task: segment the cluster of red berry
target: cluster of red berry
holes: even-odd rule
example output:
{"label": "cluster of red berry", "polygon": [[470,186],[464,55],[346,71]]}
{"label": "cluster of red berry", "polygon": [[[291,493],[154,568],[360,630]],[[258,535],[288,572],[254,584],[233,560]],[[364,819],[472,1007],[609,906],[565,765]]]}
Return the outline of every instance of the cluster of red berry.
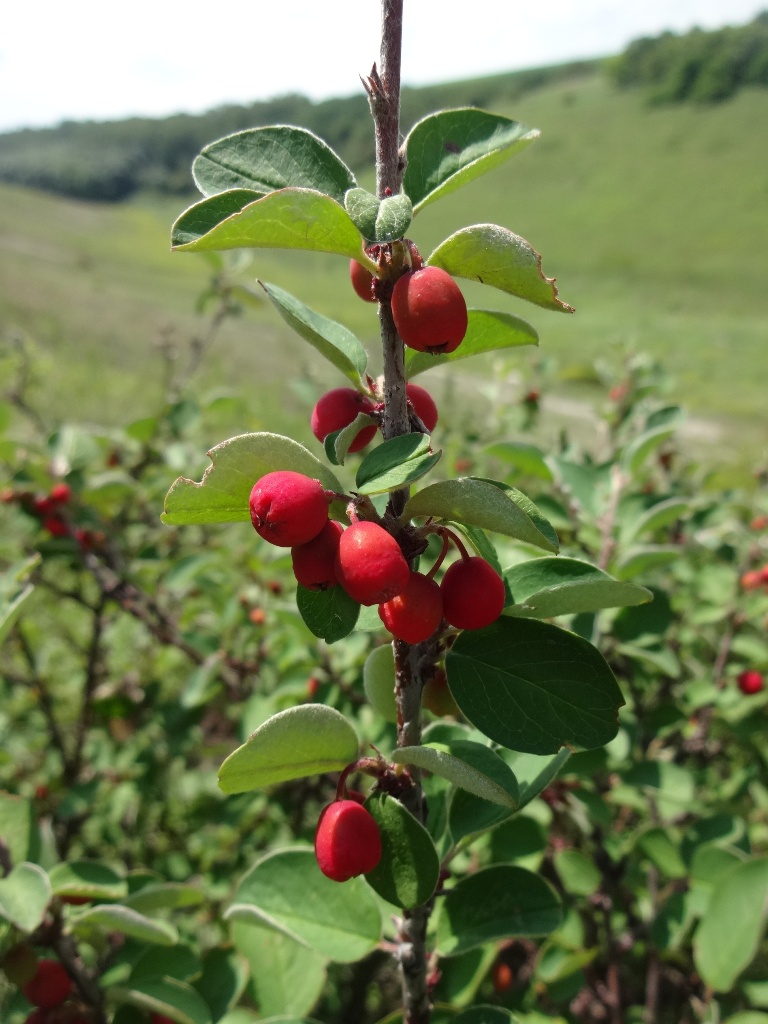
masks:
{"label": "cluster of red berry", "polygon": [[505,601],[504,582],[490,564],[480,557],[470,557],[458,539],[443,529],[444,537],[452,539],[461,552],[461,559],[450,566],[439,585],[433,578],[447,550],[447,539],[441,557],[429,575],[412,571],[397,540],[383,526],[368,520],[356,520],[347,528],[327,517],[332,494],[324,490],[319,481],[292,471],[274,471],[259,479],[251,490],[249,506],[252,523],[260,537],[277,546],[290,547],[295,578],[305,588],[322,591],[338,584],[357,602],[366,606],[379,605],[380,617],[392,635],[409,643],[418,643],[432,635],[443,620],[458,629],[479,629],[493,622],[502,612]]}
{"label": "cluster of red berry", "polygon": [[[322,442],[331,434],[350,425],[361,412],[380,420],[383,403],[353,388],[338,387],[324,394],[315,405],[311,418],[311,429],[316,438]],[[426,389],[409,382],[406,386],[406,395],[413,413],[429,434],[434,430],[438,420],[438,410],[433,398]],[[348,451],[355,453],[366,447],[374,437],[378,428],[374,423],[362,428],[350,446]]]}
{"label": "cluster of red berry", "polygon": [[66,510],[72,499],[72,491],[69,485],[63,481],[52,485],[47,494],[39,495],[27,490],[8,488],[0,492],[0,501],[5,504],[17,503],[30,516],[40,521],[41,526],[52,536],[58,538],[71,537],[85,550],[101,546],[106,539],[103,533],[75,526],[67,519]]}
{"label": "cluster of red berry", "polygon": [[25,1024],[64,1024],[87,1024],[87,1019],[70,999],[73,991],[73,982],[64,966],[58,960],[37,957],[31,946],[24,943],[10,950],[3,960],[3,969],[8,978],[19,987],[30,1004],[35,1008],[26,1019]]}
{"label": "cluster of red berry", "polygon": [[768,564],[767,564],[758,569],[745,572],[740,579],[740,584],[743,590],[754,590],[762,588],[768,589]]}

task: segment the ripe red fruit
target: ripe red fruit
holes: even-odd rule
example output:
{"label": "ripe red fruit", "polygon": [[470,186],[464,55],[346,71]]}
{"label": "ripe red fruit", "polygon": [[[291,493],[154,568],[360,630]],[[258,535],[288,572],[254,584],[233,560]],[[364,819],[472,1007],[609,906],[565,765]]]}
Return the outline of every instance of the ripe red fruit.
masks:
{"label": "ripe red fruit", "polygon": [[32,1005],[45,1009],[55,1008],[65,1001],[72,991],[72,982],[64,966],[57,961],[49,959],[41,959],[38,963],[34,976],[24,985],[22,990],[26,998]]}
{"label": "ripe red fruit", "polygon": [[753,570],[745,572],[741,577],[740,582],[741,588],[745,590],[750,590],[757,589],[763,585],[763,575],[761,570]]}
{"label": "ripe red fruit", "polygon": [[417,572],[411,572],[406,589],[399,595],[379,605],[379,615],[386,628],[397,638],[411,644],[416,644],[430,637],[438,627],[442,619],[442,595],[439,585],[427,576]]}
{"label": "ripe red fruit", "polygon": [[407,397],[410,401],[416,414],[430,433],[436,425],[438,420],[438,412],[437,407],[431,395],[423,388],[410,382],[406,384],[406,391]]}
{"label": "ripe red fruit", "polygon": [[355,600],[364,605],[379,604],[390,600],[405,590],[409,582],[410,568],[396,540],[379,525],[368,521],[358,521],[345,530],[340,539],[335,565],[337,579],[347,593]]}
{"label": "ripe red fruit", "polygon": [[325,590],[337,584],[337,578],[335,568],[335,561],[343,528],[340,523],[327,519],[326,524],[318,535],[307,543],[291,548],[291,554],[294,574],[299,584],[311,590]]}
{"label": "ripe red fruit", "polygon": [[743,694],[748,695],[753,695],[762,691],[764,687],[764,682],[762,674],[755,670],[744,670],[737,678],[738,687]]}
{"label": "ripe red fruit", "polygon": [[69,528],[66,522],[53,515],[45,518],[42,523],[43,528],[47,530],[53,537],[64,537],[69,535]]}
{"label": "ripe red fruit", "polygon": [[447,570],[441,583],[444,617],[453,626],[460,629],[478,629],[489,625],[497,619],[503,610],[505,599],[505,587],[502,579],[489,563],[480,557],[470,557],[456,562]]}
{"label": "ripe red fruit", "polygon": [[492,976],[492,980],[494,989],[498,994],[502,994],[510,989],[514,983],[514,974],[510,965],[502,961],[498,961],[493,967]]}
{"label": "ripe red fruit", "polygon": [[[373,402],[364,395],[352,388],[339,387],[331,390],[322,396],[315,406],[311,418],[311,428],[314,435],[321,443],[330,434],[351,424],[359,413],[371,413],[374,407]],[[374,424],[361,429],[349,449],[350,452],[357,452],[366,446],[373,438],[378,428]]]}
{"label": "ripe red fruit", "polygon": [[468,323],[466,303],[458,286],[447,272],[437,267],[427,266],[418,270],[407,272],[396,281],[392,295],[392,313],[399,335],[406,345],[419,351],[436,353],[449,353],[455,350],[464,338]]}
{"label": "ripe red fruit", "polygon": [[368,810],[355,800],[338,800],[326,807],[319,818],[315,836],[315,853],[320,870],[329,878],[341,882],[358,875],[370,872],[379,864],[382,852],[381,836],[378,826]]}
{"label": "ripe red fruit", "polygon": [[760,531],[766,529],[768,526],[768,515],[762,514],[764,515],[759,515],[752,519],[750,526],[751,530]]}
{"label": "ripe red fruit", "polygon": [[329,501],[319,480],[291,471],[275,471],[265,475],[256,482],[251,490],[249,504],[251,520],[256,531],[262,538],[277,546],[290,547],[306,543],[319,534],[327,521]]}
{"label": "ripe red fruit", "polygon": [[354,290],[359,297],[365,301],[376,302],[377,298],[373,293],[373,284],[374,278],[371,272],[355,260],[351,258],[349,269],[351,282]]}
{"label": "ripe red fruit", "polygon": [[69,502],[71,498],[71,489],[68,484],[61,482],[54,485],[51,489],[49,495],[50,500],[58,504],[63,504]]}

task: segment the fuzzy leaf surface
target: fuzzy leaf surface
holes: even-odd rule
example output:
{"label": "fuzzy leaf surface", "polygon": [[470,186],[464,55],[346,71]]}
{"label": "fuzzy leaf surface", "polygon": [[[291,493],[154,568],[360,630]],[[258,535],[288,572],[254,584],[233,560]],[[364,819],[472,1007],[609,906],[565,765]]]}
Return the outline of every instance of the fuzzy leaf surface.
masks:
{"label": "fuzzy leaf surface", "polygon": [[278,125],[249,129],[231,134],[204,147],[193,163],[193,175],[196,185],[204,195],[210,196],[231,189],[248,189],[266,193],[289,187],[299,187],[317,190],[341,203],[347,190],[355,185],[354,176],[341,159],[326,143],[307,129],[291,126]]}
{"label": "fuzzy leaf surface", "polygon": [[224,761],[219,770],[219,787],[227,794],[240,793],[273,785],[280,782],[326,772],[339,771],[358,756],[359,740],[353,728],[341,713],[323,704],[307,704],[292,707],[278,713],[267,720],[238,748]]}
{"label": "fuzzy leaf surface", "polygon": [[109,867],[101,863],[81,860],[56,864],[49,872],[49,876],[53,893],[58,896],[72,896],[92,899],[119,900],[128,894],[128,886],[126,880]]}
{"label": "fuzzy leaf surface", "polygon": [[229,217],[239,212],[245,207],[263,197],[264,193],[248,189],[232,189],[197,202],[182,213],[173,224],[171,236],[171,245],[176,247],[195,242]]}
{"label": "fuzzy leaf surface", "polygon": [[504,576],[514,599],[514,604],[506,610],[508,614],[541,618],[549,618],[562,615],[596,611],[603,608],[627,606],[647,603],[653,599],[652,592],[642,587],[613,579],[610,575],[588,563],[575,559],[559,557],[534,559],[519,564],[505,571]]}
{"label": "fuzzy leaf surface", "polygon": [[475,478],[460,478],[429,485],[411,497],[407,503],[403,514],[404,518],[432,517],[446,521],[455,521],[506,535],[549,551],[558,551],[557,538],[552,529],[530,500],[518,491]]}
{"label": "fuzzy leaf surface", "polygon": [[427,831],[399,801],[382,792],[367,799],[364,805],[379,826],[382,842],[382,857],[376,868],[364,876],[368,884],[384,899],[396,906],[408,909],[424,904],[433,894],[437,885],[440,867],[438,855],[432,839]]}
{"label": "fuzzy leaf surface", "polygon": [[313,634],[331,644],[343,639],[355,628],[360,611],[360,605],[338,585],[330,587],[326,590],[312,591],[298,584],[296,593],[298,610],[304,622]]}
{"label": "fuzzy leaf surface", "polygon": [[301,337],[308,342],[326,359],[346,376],[356,386],[366,369],[367,355],[362,343],[343,325],[317,313],[286,291],[273,284],[260,282],[263,289],[285,322]]}
{"label": "fuzzy leaf surface", "polygon": [[523,319],[507,313],[480,309],[468,309],[468,329],[462,342],[453,352],[446,354],[431,354],[406,348],[406,373],[409,378],[428,369],[446,363],[451,363],[489,352],[527,345],[539,345],[539,336],[535,329]]}
{"label": "fuzzy leaf surface", "polygon": [[537,936],[549,934],[560,925],[562,914],[560,902],[554,889],[539,876],[520,867],[508,865],[497,865],[477,872],[464,878],[446,895],[439,914],[437,930],[437,947],[441,955],[455,955],[496,940],[519,936]]}
{"label": "fuzzy leaf surface", "polygon": [[278,470],[292,470],[320,480],[324,488],[338,492],[344,490],[335,475],[309,451],[297,442],[281,435],[263,432],[240,435],[219,444],[207,453],[212,463],[199,483],[183,477],[176,479],[166,496],[162,521],[170,525],[206,524],[250,521],[249,499],[254,483],[267,473]]}
{"label": "fuzzy leaf surface", "polygon": [[618,727],[618,709],[624,702],[614,676],[599,651],[581,637],[539,620],[504,617],[482,630],[464,630],[446,656],[446,672],[451,691],[462,712],[473,725],[494,741],[513,750],[537,754],[555,753],[565,744],[589,749],[603,745],[615,737]]}
{"label": "fuzzy leaf surface", "polygon": [[417,123],[411,130],[404,143],[407,162],[403,185],[414,206],[414,212],[505,162],[539,136],[539,131],[507,118],[473,108],[461,108],[431,114]]}
{"label": "fuzzy leaf surface", "polygon": [[29,933],[34,931],[43,921],[51,896],[51,886],[46,872],[38,865],[27,862],[22,862],[12,869],[6,877],[0,879],[0,917],[22,931]]}
{"label": "fuzzy leaf surface", "polygon": [[526,240],[505,228],[491,224],[480,224],[459,230],[441,243],[428,258],[427,264],[440,267],[454,277],[461,277],[494,287],[547,309],[569,313],[574,311],[572,307],[559,299],[555,281],[544,276],[541,266],[541,257]]}
{"label": "fuzzy leaf surface", "polygon": [[[249,203],[219,222],[200,236],[184,241],[175,241],[175,227],[172,233],[173,249],[177,251],[217,251],[238,248],[279,248],[323,252],[344,256],[364,262],[361,236],[347,213],[337,202],[320,192],[308,189],[284,188]],[[191,227],[194,222],[192,213],[189,209],[180,218],[186,233],[191,235]]]}
{"label": "fuzzy leaf surface", "polygon": [[514,774],[500,757],[487,747],[470,741],[457,741],[449,745],[436,743],[425,744],[417,747],[399,747],[392,753],[394,763],[411,764],[447,779],[455,785],[475,796],[510,809],[516,808],[518,803],[518,786]]}
{"label": "fuzzy leaf surface", "polygon": [[99,904],[79,914],[73,921],[71,926],[74,933],[86,937],[94,931],[106,932],[115,931],[140,941],[166,946],[175,945],[178,941],[178,932],[171,924],[165,921],[151,919],[131,908],[120,904]]}
{"label": "fuzzy leaf surface", "polygon": [[432,452],[430,436],[414,432],[390,439],[377,446],[371,453],[366,456],[358,468],[356,476],[356,489],[359,493],[367,495],[383,493],[408,485],[430,471],[439,460],[442,452]]}
{"label": "fuzzy leaf surface", "polygon": [[381,914],[375,897],[360,876],[341,883],[335,882],[323,875],[317,864],[313,850],[301,848],[272,852],[260,860],[244,878],[233,904],[224,916],[231,921],[256,921],[269,925],[298,942],[333,960],[340,962],[353,962],[368,954],[379,943],[382,927]]}

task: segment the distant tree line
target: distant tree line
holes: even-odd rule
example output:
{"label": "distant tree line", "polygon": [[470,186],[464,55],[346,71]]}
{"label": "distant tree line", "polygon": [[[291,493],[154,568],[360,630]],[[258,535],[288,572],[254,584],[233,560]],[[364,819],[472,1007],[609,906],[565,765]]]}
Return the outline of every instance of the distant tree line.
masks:
{"label": "distant tree line", "polygon": [[614,81],[622,87],[641,86],[646,88],[649,102],[662,103],[689,101],[708,103],[726,100],[744,86],[768,86],[768,11],[763,11],[751,22],[742,26],[731,26],[712,31],[695,29],[681,36],[667,31],[658,37],[638,39],[631,43],[623,54],[609,61],[607,66]]}
{"label": "distant tree line", "polygon": [[[107,122],[65,122],[51,129],[26,129],[0,135],[0,181],[28,186],[76,198],[110,202],[119,201],[144,190],[193,195],[195,191],[190,172],[191,162],[204,145],[232,132],[268,124],[297,124],[312,130],[335,148],[355,171],[372,166],[374,157],[371,123],[363,88],[357,95],[314,103],[302,95],[289,95],[245,106],[227,105],[200,115],[180,114],[161,119],[136,118]],[[596,72],[597,62],[583,61],[548,68],[534,69],[432,87],[403,89],[402,122],[405,128],[435,109],[463,106],[503,109],[522,94],[551,82]]]}

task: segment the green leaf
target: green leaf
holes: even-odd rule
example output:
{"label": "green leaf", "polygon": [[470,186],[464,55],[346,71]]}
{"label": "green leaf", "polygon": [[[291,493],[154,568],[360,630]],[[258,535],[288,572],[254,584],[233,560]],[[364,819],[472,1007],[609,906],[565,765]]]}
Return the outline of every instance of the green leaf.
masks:
{"label": "green leaf", "polygon": [[508,118],[473,108],[462,108],[433,113],[415,124],[405,140],[406,167],[403,184],[404,190],[412,199],[415,213],[429,203],[451,192],[503,163],[536,139],[540,133]]}
{"label": "green leaf", "polygon": [[184,240],[176,238],[176,227],[183,223],[185,235],[191,235],[196,216],[191,209],[183,214],[172,231],[172,248],[176,251],[197,252],[238,248],[278,248],[324,252],[343,256],[363,262],[365,257],[362,251],[360,234],[346,212],[336,201],[317,191],[294,188],[288,188],[269,194],[244,206],[201,235]]}
{"label": "green leaf", "polygon": [[544,618],[595,611],[604,608],[642,604],[654,599],[651,591],[635,585],[617,581],[601,570],[583,561],[561,557],[532,559],[506,570],[504,576],[514,599],[514,604],[506,609],[509,614]]}
{"label": "green leaf", "polygon": [[303,620],[313,634],[331,644],[343,639],[354,629],[360,612],[360,606],[339,584],[322,591],[312,591],[298,584],[296,594],[297,606]]}
{"label": "green leaf", "polygon": [[128,987],[118,986],[107,989],[107,995],[110,1001],[124,1005],[136,1006],[148,1012],[161,1014],[180,1024],[212,1024],[212,1020],[210,1010],[201,997],[192,987],[171,977],[141,978]]}
{"label": "green leaf", "polygon": [[645,431],[628,444],[622,453],[621,462],[631,475],[637,474],[640,470],[647,457],[676,432],[676,427],[664,425]]}
{"label": "green leaf", "polygon": [[511,767],[515,774],[518,781],[520,796],[520,810],[534,799],[554,780],[571,756],[571,750],[567,748],[561,748],[554,756],[542,756],[530,753],[516,752],[505,754],[505,760]]}
{"label": "green leaf", "polygon": [[91,899],[118,900],[127,895],[128,889],[127,881],[106,865],[97,862],[85,861],[74,861],[56,865],[48,872],[53,893],[57,896],[71,896]]}
{"label": "green leaf", "polygon": [[487,1005],[478,1005],[467,1009],[452,1018],[451,1024],[515,1024],[516,1019],[509,1010],[502,1007]]}
{"label": "green leaf", "polygon": [[631,541],[644,534],[652,533],[671,524],[684,516],[690,509],[690,501],[673,497],[657,503],[653,505],[636,518],[622,523],[621,536],[624,543]]}
{"label": "green leaf", "polygon": [[623,552],[621,557],[614,567],[617,578],[624,580],[628,580],[662,566],[669,565],[680,558],[680,548],[673,546],[657,546],[647,545],[632,547]]}
{"label": "green leaf", "polygon": [[191,946],[181,943],[171,947],[147,947],[131,967],[130,981],[133,985],[139,980],[148,978],[169,977],[184,982],[200,973],[201,967],[199,958]]}
{"label": "green leaf", "polygon": [[228,756],[219,769],[219,785],[224,793],[233,794],[270,786],[280,782],[312,775],[341,770],[358,756],[359,742],[355,731],[342,714],[333,708],[320,704],[306,704],[289,708],[271,717],[258,728],[245,743]]}
{"label": "green leaf", "polygon": [[539,345],[539,336],[535,329],[523,319],[507,313],[480,309],[468,309],[468,327],[463,341],[453,352],[446,354],[432,354],[407,348],[405,358],[406,374],[410,378],[421,372],[445,363],[451,363],[489,352],[527,345]]}
{"label": "green leaf", "polygon": [[410,198],[403,193],[384,198],[380,203],[379,209],[376,217],[373,241],[381,243],[387,243],[403,238],[411,224],[413,216],[413,210]]}
{"label": "green leaf", "polygon": [[727,1018],[722,1024],[768,1024],[768,1013],[765,1013],[753,1010],[749,1010],[740,1012]]}
{"label": "green leaf", "polygon": [[42,923],[51,897],[51,886],[47,875],[43,869],[36,864],[21,862],[5,877],[0,879],[0,916],[23,932],[31,933]]}
{"label": "green leaf", "polygon": [[0,834],[8,849],[12,863],[19,863],[23,861],[37,859],[40,846],[40,838],[33,801],[0,790]]}
{"label": "green leaf", "polygon": [[524,239],[505,228],[490,223],[461,229],[440,244],[426,261],[430,265],[441,267],[454,277],[461,277],[494,287],[548,309],[572,313],[574,308],[559,300],[554,278],[546,278],[542,272],[540,255]]}
{"label": "green leaf", "polygon": [[554,889],[538,875],[517,866],[499,865],[484,869],[464,878],[446,895],[439,913],[437,928],[437,948],[441,955],[455,955],[489,942],[519,936],[539,936],[549,934],[559,926],[562,916],[560,902]]}
{"label": "green leaf", "polygon": [[248,980],[247,967],[242,957],[237,954],[235,950],[219,946],[210,949],[203,955],[202,970],[193,985],[211,1009],[214,1021],[218,1021],[229,1009],[237,1003],[245,988]]}
{"label": "green leaf", "polygon": [[553,478],[552,473],[544,458],[542,451],[536,446],[520,442],[498,442],[486,448],[483,452],[490,457],[495,458],[510,464],[521,473],[550,482]]}
{"label": "green leaf", "polygon": [[447,779],[455,785],[481,799],[512,809],[517,807],[519,794],[515,776],[503,760],[488,747],[469,741],[458,741],[449,745],[432,743],[416,747],[400,747],[392,753],[392,760],[396,763],[413,765]]}
{"label": "green leaf", "polygon": [[579,896],[589,896],[598,889],[602,880],[601,874],[594,862],[578,850],[568,849],[554,852],[554,866],[567,893]]}
{"label": "green leaf", "polygon": [[382,857],[376,868],[363,877],[379,896],[396,906],[411,909],[426,903],[436,889],[440,868],[439,858],[432,839],[427,831],[399,801],[384,793],[378,793],[366,800],[365,805],[379,827],[382,840]]}
{"label": "green leaf", "polygon": [[218,225],[250,204],[263,197],[263,193],[247,189],[233,189],[210,197],[196,203],[183,212],[173,224],[171,239],[172,246],[180,246],[197,241]]}
{"label": "green leaf", "polygon": [[397,710],[395,694],[395,676],[394,655],[391,643],[387,643],[373,649],[367,657],[363,667],[363,685],[366,696],[373,709],[387,721],[393,723],[397,723]]}
{"label": "green leaf", "polygon": [[165,499],[165,510],[160,519],[168,525],[206,524],[250,521],[249,504],[250,493],[256,481],[267,473],[277,470],[292,470],[320,480],[324,488],[337,492],[342,492],[342,485],[331,471],[303,446],[289,438],[271,433],[251,433],[234,437],[217,445],[207,453],[212,462],[199,483],[183,477],[177,479],[171,487]]}
{"label": "green leaf", "polygon": [[193,162],[193,175],[197,186],[203,194],[209,196],[230,189],[243,188],[265,193],[288,187],[312,188],[342,203],[347,190],[356,184],[354,176],[339,157],[323,140],[304,128],[280,125],[249,129],[229,135],[206,146]]}
{"label": "green leaf", "polygon": [[143,913],[168,908],[180,908],[200,905],[205,900],[205,895],[201,888],[193,884],[169,883],[148,884],[124,900],[123,904]]}
{"label": "green leaf", "polygon": [[261,285],[268,297],[289,326],[346,376],[356,386],[367,367],[367,354],[361,342],[344,326],[315,312],[287,292],[277,286],[261,281]]}
{"label": "green leaf", "polygon": [[557,538],[545,519],[525,496],[511,488],[503,488],[487,481],[470,478],[460,478],[429,485],[411,497],[405,507],[403,518],[430,517],[446,521],[455,521],[506,535],[550,551],[558,551]]}
{"label": "green leaf", "polygon": [[374,195],[361,187],[356,187],[349,190],[344,197],[344,205],[347,212],[360,233],[366,240],[371,241],[376,237],[376,221],[380,206],[380,200]]}
{"label": "green leaf", "polygon": [[243,879],[233,904],[225,914],[226,919],[237,921],[257,921],[271,926],[294,940],[338,962],[353,962],[368,954],[379,942],[382,927],[381,916],[376,898],[359,876],[340,884],[324,876],[317,865],[313,850],[305,849],[292,849],[270,853],[259,861]]}
{"label": "green leaf", "polygon": [[366,495],[388,492],[408,485],[430,471],[439,460],[442,452],[432,452],[430,436],[415,432],[384,441],[365,457],[358,468],[356,476],[356,488],[359,493]]}
{"label": "green leaf", "polygon": [[322,991],[326,978],[325,958],[270,927],[256,921],[235,920],[232,925],[233,941],[238,952],[246,958],[250,968],[251,980],[261,1012],[266,1015],[296,1014],[300,1016],[310,1011],[317,1001]]}
{"label": "green leaf", "polygon": [[537,754],[553,753],[566,744],[590,749],[606,744],[617,734],[618,710],[623,703],[623,698],[611,671],[599,651],[581,637],[539,620],[503,617],[487,628],[462,632],[446,656],[446,672],[451,691],[462,712],[472,724],[491,739],[511,749]]}
{"label": "green leaf", "polygon": [[705,913],[695,934],[693,944],[695,965],[703,980],[716,991],[727,992],[733,988],[740,974],[751,962],[757,953],[766,924],[768,909],[768,858],[764,857],[738,865],[728,872],[715,887]]}
{"label": "green leaf", "polygon": [[178,932],[170,923],[151,919],[129,907],[118,904],[99,904],[81,913],[72,920],[71,928],[74,933],[86,938],[95,931],[102,932],[116,931],[139,941],[161,945],[175,945],[178,941]]}

